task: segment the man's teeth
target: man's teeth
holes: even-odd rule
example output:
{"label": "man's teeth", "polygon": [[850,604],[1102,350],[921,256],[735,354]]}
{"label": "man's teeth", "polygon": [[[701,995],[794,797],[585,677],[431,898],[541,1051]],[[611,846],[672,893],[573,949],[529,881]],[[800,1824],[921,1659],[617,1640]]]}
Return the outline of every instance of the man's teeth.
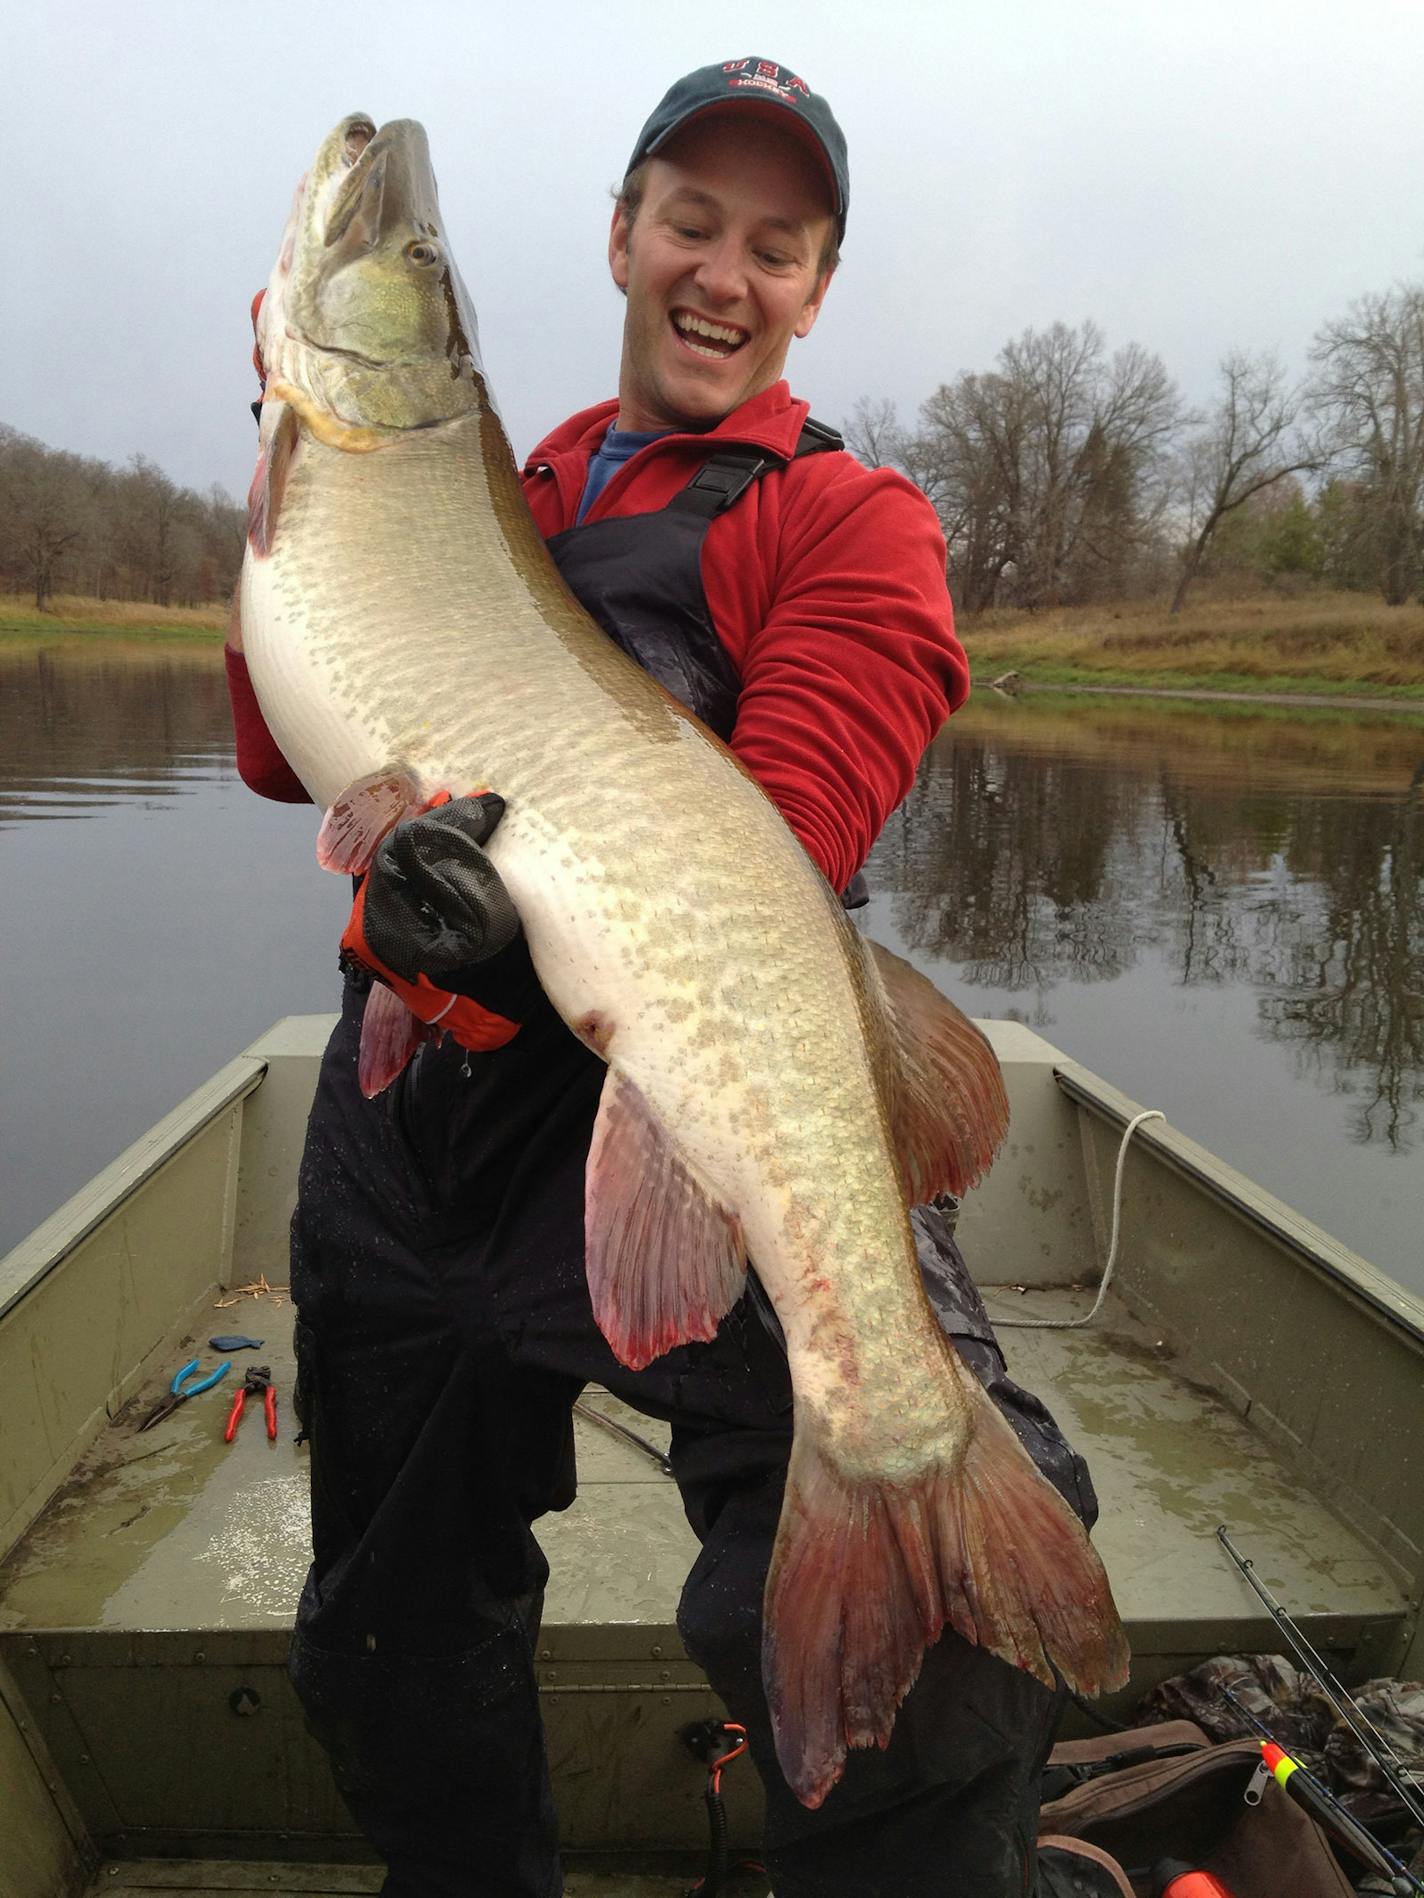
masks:
{"label": "man's teeth", "polygon": [[[687,312],[675,312],[672,318],[673,324],[689,347],[703,355],[719,358],[746,341],[746,333],[740,329],[718,324]],[[703,337],[714,343],[723,344],[723,348],[713,349],[705,348],[694,341],[693,337]]]}

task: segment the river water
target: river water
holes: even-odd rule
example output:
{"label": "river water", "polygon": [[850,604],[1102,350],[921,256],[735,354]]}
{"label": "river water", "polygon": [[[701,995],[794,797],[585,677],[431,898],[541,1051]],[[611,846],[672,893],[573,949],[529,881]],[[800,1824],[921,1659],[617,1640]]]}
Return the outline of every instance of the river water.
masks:
{"label": "river water", "polygon": [[[931,749],[912,795],[887,826],[872,860],[871,932],[909,957],[973,1014],[1017,1018],[1178,1126],[1419,1294],[1424,1282],[1424,718],[1396,713],[1363,714],[1062,695],[1007,702],[983,691]],[[216,652],[113,646],[0,656],[0,1253],[278,1016],[336,1007],[335,945],[348,903],[344,884],[315,867],[313,811],[255,799],[235,777],[221,663]]]}

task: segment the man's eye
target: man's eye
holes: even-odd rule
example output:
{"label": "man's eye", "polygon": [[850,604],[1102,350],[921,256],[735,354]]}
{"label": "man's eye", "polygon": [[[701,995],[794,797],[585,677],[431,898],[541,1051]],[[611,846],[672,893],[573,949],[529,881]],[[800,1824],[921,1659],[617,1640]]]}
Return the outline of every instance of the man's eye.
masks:
{"label": "man's eye", "polygon": [[680,237],[691,240],[699,239],[705,235],[700,227],[681,226],[675,228],[676,234]]}

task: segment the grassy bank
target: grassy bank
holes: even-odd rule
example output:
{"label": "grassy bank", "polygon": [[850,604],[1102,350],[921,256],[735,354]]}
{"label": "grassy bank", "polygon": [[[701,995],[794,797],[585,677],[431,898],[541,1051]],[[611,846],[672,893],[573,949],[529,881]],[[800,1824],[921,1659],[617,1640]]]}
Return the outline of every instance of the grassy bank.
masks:
{"label": "grassy bank", "polygon": [[98,638],[142,641],[177,640],[193,643],[211,643],[222,640],[227,618],[225,607],[187,608],[162,608],[146,602],[104,601],[76,596],[53,596],[45,613],[37,612],[31,600],[14,596],[0,597],[0,639],[8,646],[29,644],[46,645]]}
{"label": "grassy bank", "polygon": [[1424,699],[1424,603],[1392,608],[1360,594],[1320,593],[1293,599],[1262,595],[1243,600],[1192,600],[1175,619],[1168,617],[1166,602],[1055,610],[1032,614],[997,610],[960,619],[960,632],[981,685],[1012,669],[1030,684],[1181,688],[1338,696]]}

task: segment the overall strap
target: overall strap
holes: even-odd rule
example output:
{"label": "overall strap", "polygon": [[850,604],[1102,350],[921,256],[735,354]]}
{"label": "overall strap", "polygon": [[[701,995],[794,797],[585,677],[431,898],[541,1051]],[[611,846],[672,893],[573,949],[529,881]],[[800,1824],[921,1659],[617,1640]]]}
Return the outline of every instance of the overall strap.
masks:
{"label": "overall strap", "polygon": [[[749,446],[732,446],[713,455],[667,505],[671,509],[694,513],[710,520],[735,503],[753,482],[770,468],[785,466],[786,458],[774,452]],[[844,439],[835,429],[807,417],[791,459],[799,459],[810,454],[843,449]]]}

